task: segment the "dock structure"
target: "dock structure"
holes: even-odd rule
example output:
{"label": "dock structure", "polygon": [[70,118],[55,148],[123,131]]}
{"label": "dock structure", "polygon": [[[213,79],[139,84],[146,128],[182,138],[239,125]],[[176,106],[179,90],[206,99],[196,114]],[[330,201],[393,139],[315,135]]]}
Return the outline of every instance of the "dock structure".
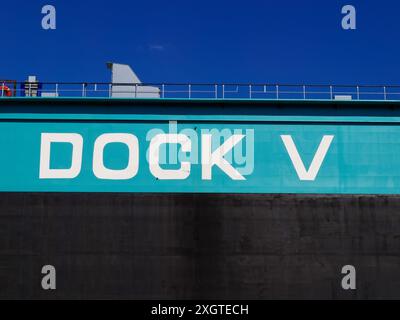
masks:
{"label": "dock structure", "polygon": [[[229,97],[228,86],[217,85],[214,97],[199,97],[195,86],[190,87],[190,97],[165,97],[170,86],[145,85],[159,88],[159,97],[113,97],[112,84],[104,84],[106,96],[94,96],[102,86],[93,84],[81,85],[79,97],[65,95],[62,85],[52,84],[58,95],[14,96],[0,98],[0,247],[0,298],[49,298],[226,299],[313,298],[321,299],[400,298],[400,104],[393,88],[387,87],[381,97],[364,99],[366,88],[346,93],[334,89],[324,98],[307,98],[288,99],[278,86],[278,98],[256,98],[256,87],[251,87],[251,97]],[[43,265],[53,265],[57,271],[57,290],[43,290],[41,284]],[[344,290],[342,268],[349,265],[357,269],[357,290]],[[42,84],[41,91],[49,93],[49,84]]]}

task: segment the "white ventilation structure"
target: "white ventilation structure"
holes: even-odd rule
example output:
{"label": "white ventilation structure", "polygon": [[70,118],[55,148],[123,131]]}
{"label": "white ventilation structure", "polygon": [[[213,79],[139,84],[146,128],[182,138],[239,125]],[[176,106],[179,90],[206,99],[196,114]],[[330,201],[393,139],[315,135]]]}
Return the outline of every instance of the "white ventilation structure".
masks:
{"label": "white ventilation structure", "polygon": [[130,66],[125,64],[111,63],[107,63],[107,67],[111,70],[112,74],[112,84],[111,96],[114,98],[160,98],[160,90],[158,87],[150,86],[146,86],[142,84],[140,80]]}

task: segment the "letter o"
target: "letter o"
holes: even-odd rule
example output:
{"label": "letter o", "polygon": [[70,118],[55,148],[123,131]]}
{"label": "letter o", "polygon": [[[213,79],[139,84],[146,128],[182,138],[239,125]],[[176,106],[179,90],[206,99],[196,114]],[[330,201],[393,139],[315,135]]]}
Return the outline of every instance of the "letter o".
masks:
{"label": "letter o", "polygon": [[[133,178],[137,174],[139,167],[139,145],[137,137],[131,134],[111,133],[101,135],[97,138],[94,145],[93,162],[93,171],[95,176],[100,179],[113,180],[125,180]],[[105,146],[111,143],[123,143],[128,147],[129,153],[128,165],[125,169],[121,169],[117,170],[111,169],[105,167],[104,162],[103,155]]]}

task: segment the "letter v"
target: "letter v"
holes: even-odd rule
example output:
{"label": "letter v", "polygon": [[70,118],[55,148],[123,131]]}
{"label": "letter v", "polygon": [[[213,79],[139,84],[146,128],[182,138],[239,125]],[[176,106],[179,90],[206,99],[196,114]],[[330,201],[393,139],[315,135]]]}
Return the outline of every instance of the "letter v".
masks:
{"label": "letter v", "polygon": [[292,136],[288,135],[281,135],[281,137],[295,169],[300,180],[307,181],[314,181],[324,160],[328,150],[334,138],[334,135],[324,135],[308,170],[306,170],[303,162],[293,141]]}

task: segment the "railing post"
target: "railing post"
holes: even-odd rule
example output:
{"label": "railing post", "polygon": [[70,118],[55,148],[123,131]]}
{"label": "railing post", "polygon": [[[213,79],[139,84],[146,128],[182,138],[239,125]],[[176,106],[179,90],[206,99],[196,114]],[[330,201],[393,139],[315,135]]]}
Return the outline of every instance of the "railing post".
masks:
{"label": "railing post", "polygon": [[333,100],[333,87],[334,86],[330,85],[330,100]]}
{"label": "railing post", "polygon": [[112,94],[112,84],[109,84],[109,98],[111,98]]}
{"label": "railing post", "polygon": [[252,99],[252,85],[249,85],[249,98]]}
{"label": "railing post", "polygon": [[188,90],[189,92],[188,91],[189,99],[191,99],[191,84],[188,85]]}
{"label": "railing post", "polygon": [[223,83],[222,88],[222,99],[225,99],[225,86]]}
{"label": "railing post", "polygon": [[162,98],[165,98],[165,84],[162,84]]}
{"label": "railing post", "polygon": [[358,85],[357,88],[357,100],[360,100],[360,89]]}
{"label": "railing post", "polygon": [[137,98],[138,84],[135,84],[135,98]]}
{"label": "railing post", "polygon": [[276,85],[276,99],[279,100],[279,85]]}
{"label": "railing post", "polygon": [[82,86],[82,97],[85,97],[85,83],[83,83]]}
{"label": "railing post", "polygon": [[306,100],[306,87],[307,86],[303,85],[303,99]]}
{"label": "railing post", "polygon": [[56,83],[55,88],[55,96],[58,97],[58,83]]}
{"label": "railing post", "polygon": [[215,84],[215,99],[219,98],[218,97],[218,86],[219,85]]}
{"label": "railing post", "polygon": [[387,100],[387,97],[386,86],[383,87],[384,91],[384,100]]}

